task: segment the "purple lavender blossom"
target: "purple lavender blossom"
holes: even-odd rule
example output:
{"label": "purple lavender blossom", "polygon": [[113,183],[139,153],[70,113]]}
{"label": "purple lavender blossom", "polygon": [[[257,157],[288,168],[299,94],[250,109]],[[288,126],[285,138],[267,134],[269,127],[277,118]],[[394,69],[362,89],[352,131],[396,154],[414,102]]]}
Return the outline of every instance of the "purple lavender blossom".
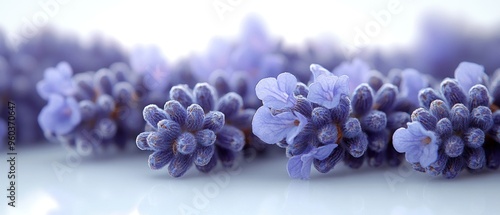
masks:
{"label": "purple lavender blossom", "polygon": [[61,62],[54,68],[49,68],[45,70],[44,77],[42,81],[38,82],[36,86],[38,93],[43,99],[48,100],[52,94],[56,94],[64,96],[68,96],[72,95],[75,91],[75,87],[72,78],[73,71],[69,64],[65,62]]}
{"label": "purple lavender blossom", "polygon": [[263,141],[269,144],[274,144],[286,138],[287,143],[291,144],[293,140],[298,133],[301,132],[307,123],[307,118],[301,114],[297,112],[284,112],[273,114],[271,109],[264,107],[260,107],[256,112],[253,118],[252,125],[252,129],[253,133]]}
{"label": "purple lavender blossom", "polygon": [[294,96],[294,91],[297,83],[297,79],[292,74],[288,73],[282,73],[276,78],[265,78],[258,82],[255,89],[257,96],[263,103],[265,107],[276,109],[280,109],[292,107],[296,103],[296,99]]}
{"label": "purple lavender blossom", "polygon": [[79,106],[75,99],[71,97],[64,97],[60,95],[55,94],[50,96],[47,106],[43,108],[38,117],[38,121],[42,129],[47,133],[54,133],[57,135],[61,135],[66,134],[73,130],[81,121],[81,115],[80,111]]}
{"label": "purple lavender blossom", "polygon": [[412,122],[408,124],[408,128],[401,128],[396,131],[393,137],[393,144],[397,151],[406,153],[407,161],[413,164],[415,169],[434,176],[442,175],[446,178],[455,178],[464,168],[474,173],[485,167],[496,168],[498,158],[494,152],[498,144],[499,124],[500,120],[495,120],[494,106],[487,87],[488,83],[488,78],[484,73],[481,65],[466,62],[462,62],[455,71],[456,79],[446,78],[441,83],[439,93],[430,88],[422,89],[419,94],[419,100],[423,107],[415,110],[411,116]]}
{"label": "purple lavender blossom", "polygon": [[329,144],[322,146],[313,148],[309,152],[299,155],[294,156],[290,158],[287,164],[288,175],[289,174],[291,178],[304,179],[310,179],[311,166],[313,163],[314,159],[323,160],[327,158],[338,145],[336,144]]}
{"label": "purple lavender blossom", "polygon": [[345,75],[339,77],[334,75],[321,75],[317,77],[317,81],[313,82],[309,87],[309,93],[307,99],[313,102],[321,105],[327,108],[332,108],[336,107],[339,103],[341,95],[349,95],[349,77]]}
{"label": "purple lavender blossom", "polygon": [[434,132],[426,130],[419,122],[412,122],[408,124],[408,128],[400,128],[394,133],[393,138],[394,147],[397,151],[401,153],[405,153],[407,161],[411,163],[420,163],[421,166],[425,168],[435,161],[436,161],[438,153],[438,147],[439,140],[437,136]]}

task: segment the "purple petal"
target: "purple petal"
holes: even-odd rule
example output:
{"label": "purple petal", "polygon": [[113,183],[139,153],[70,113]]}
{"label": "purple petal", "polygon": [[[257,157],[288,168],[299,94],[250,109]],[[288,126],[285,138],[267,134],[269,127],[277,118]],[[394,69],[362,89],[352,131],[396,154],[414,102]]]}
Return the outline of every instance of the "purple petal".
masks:
{"label": "purple petal", "polygon": [[301,156],[302,166],[301,171],[301,175],[300,179],[309,179],[310,177],[311,168],[313,160],[313,156],[310,154],[306,154]]}
{"label": "purple petal", "polygon": [[398,152],[402,153],[406,153],[405,157],[409,163],[415,163],[420,162],[423,167],[426,167],[432,163],[437,159],[438,141],[436,136],[434,132],[426,130],[421,123],[417,122],[408,122],[408,128],[401,128],[396,131],[393,136],[393,143],[394,147]]}
{"label": "purple petal", "polygon": [[73,81],[71,78],[72,74],[72,70],[70,66],[65,62],[60,62],[56,68],[47,68],[44,73],[44,79],[37,83],[36,88],[39,95],[44,99],[48,100],[51,94],[56,94],[62,95],[64,96],[68,96],[73,94],[75,89]]}
{"label": "purple petal", "polygon": [[336,144],[328,144],[314,149],[310,152],[314,158],[315,158],[319,160],[323,160],[329,156],[332,152],[338,145]]}
{"label": "purple petal", "polygon": [[60,135],[69,133],[72,130],[80,123],[81,119],[81,115],[78,104],[75,99],[71,97],[67,98],[63,98],[62,96],[54,94],[49,97],[49,101],[47,105],[43,108],[38,117],[38,121],[41,128],[45,131],[53,132],[56,134]]}
{"label": "purple petal", "polygon": [[310,70],[313,74],[313,80],[314,82],[318,81],[318,77],[322,75],[333,75],[332,73],[323,67],[317,64],[311,64],[310,66]]}
{"label": "purple petal", "polygon": [[297,82],[297,80],[295,76],[289,73],[282,73],[276,78],[266,78],[259,81],[256,86],[255,90],[258,98],[262,101],[264,106],[275,109],[280,109],[288,107],[292,107],[296,102],[293,92],[295,89]]}
{"label": "purple petal", "polygon": [[286,137],[288,143],[291,143],[295,137],[304,127],[307,122],[307,118],[300,114],[299,113],[285,112],[274,115],[272,114],[270,109],[266,107],[260,107],[256,112],[252,121],[252,127],[253,133],[263,141],[269,144],[274,144],[280,141]]}
{"label": "purple petal", "polygon": [[303,178],[302,173],[303,162],[302,162],[300,154],[299,156],[294,156],[289,159],[287,165],[287,169],[288,173],[291,178]]}
{"label": "purple petal", "polygon": [[485,85],[488,81],[488,77],[487,76],[484,72],[484,67],[481,65],[473,63],[467,62],[461,62],[455,71],[454,75],[458,82],[461,86],[466,94],[467,95],[469,91],[473,86],[477,84],[481,84]]}
{"label": "purple petal", "polygon": [[307,99],[313,102],[321,105],[329,109],[336,107],[339,103],[341,94],[348,94],[349,90],[348,82],[349,78],[346,76],[342,76],[340,77],[332,75],[321,75],[316,82],[312,83],[309,87],[309,93]]}
{"label": "purple petal", "polygon": [[416,106],[420,106],[419,105],[418,95],[420,90],[428,86],[428,80],[421,73],[414,69],[405,69],[401,74],[400,94],[402,98],[407,98],[410,102]]}
{"label": "purple petal", "polygon": [[414,163],[418,163],[420,160],[420,156],[421,158],[423,151],[422,153],[422,148],[417,145],[413,145],[409,147],[405,154],[405,157],[407,161],[413,164]]}
{"label": "purple petal", "polygon": [[428,167],[428,166],[436,161],[438,156],[438,150],[439,146],[436,144],[429,144],[424,147],[423,146],[423,151],[419,161],[422,167]]}

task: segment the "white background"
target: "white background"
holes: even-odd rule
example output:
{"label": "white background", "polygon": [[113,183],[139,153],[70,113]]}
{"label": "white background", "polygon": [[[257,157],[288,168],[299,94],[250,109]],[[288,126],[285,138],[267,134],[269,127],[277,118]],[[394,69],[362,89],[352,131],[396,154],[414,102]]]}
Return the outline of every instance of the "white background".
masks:
{"label": "white background", "polygon": [[[123,0],[95,1],[71,0],[43,0],[0,0],[0,27],[7,31],[11,39],[22,33],[26,26],[32,24],[38,29],[48,25],[61,28],[87,38],[96,32],[117,38],[127,46],[138,44],[158,44],[168,58],[173,59],[189,54],[193,50],[202,50],[212,35],[237,35],[241,21],[246,15],[256,13],[264,18],[271,33],[277,36],[284,36],[289,43],[300,43],[304,38],[313,37],[321,33],[335,34],[342,41],[352,42],[357,28],[364,29],[368,23],[375,20],[372,14],[388,9],[388,4],[395,2],[401,6],[401,13],[391,15],[391,19],[387,26],[383,26],[378,36],[372,37],[370,43],[374,45],[381,45],[407,44],[414,40],[421,16],[431,11],[457,18],[457,24],[470,23],[487,27],[500,24],[499,2],[490,0],[468,1],[445,0],[441,1],[427,0],[377,0],[369,1],[357,0],[341,1],[337,0],[331,1],[314,0],[300,1],[233,0],[215,0],[201,1],[195,0],[175,1],[145,0],[141,1]],[[221,14],[213,7],[217,2],[229,9]],[[54,2],[58,5],[57,9],[46,11],[43,6]]]}

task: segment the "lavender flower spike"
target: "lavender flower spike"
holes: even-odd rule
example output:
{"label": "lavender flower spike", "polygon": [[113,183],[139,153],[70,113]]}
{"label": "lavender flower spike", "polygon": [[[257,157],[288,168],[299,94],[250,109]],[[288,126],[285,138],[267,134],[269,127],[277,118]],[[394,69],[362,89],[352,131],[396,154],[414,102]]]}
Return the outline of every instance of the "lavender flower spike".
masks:
{"label": "lavender flower spike", "polygon": [[269,144],[274,144],[286,138],[287,143],[291,144],[293,140],[298,133],[304,128],[307,123],[307,118],[301,114],[296,112],[284,112],[273,115],[273,114],[269,108],[263,106],[258,109],[253,117],[252,126],[253,133],[263,141]]}
{"label": "lavender flower spike", "polygon": [[398,152],[402,153],[406,153],[405,155],[408,162],[415,164],[416,163],[420,163],[421,166],[425,168],[437,160],[438,154],[438,141],[437,136],[434,132],[426,130],[420,122],[411,122],[407,124],[409,128],[400,128],[396,130],[393,136],[393,143],[394,147]]}
{"label": "lavender flower spike", "polygon": [[297,81],[296,77],[289,73],[282,73],[276,78],[266,78],[259,81],[256,86],[255,90],[258,98],[262,101],[264,106],[269,108],[278,109],[288,108],[294,106],[296,102],[296,98],[294,96],[294,91],[296,87]]}
{"label": "lavender flower spike", "polygon": [[317,81],[313,82],[309,87],[309,93],[307,99],[312,102],[319,104],[329,109],[336,107],[339,103],[342,94],[349,95],[349,77],[345,75],[339,77],[334,75],[320,75],[317,79]]}

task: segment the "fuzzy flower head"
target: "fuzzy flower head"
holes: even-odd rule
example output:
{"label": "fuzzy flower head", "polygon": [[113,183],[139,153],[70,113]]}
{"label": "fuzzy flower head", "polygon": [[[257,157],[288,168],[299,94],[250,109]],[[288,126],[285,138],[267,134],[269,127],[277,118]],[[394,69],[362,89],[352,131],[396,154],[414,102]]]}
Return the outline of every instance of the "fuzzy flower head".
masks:
{"label": "fuzzy flower head", "polygon": [[38,122],[43,131],[53,133],[57,135],[63,135],[68,133],[72,131],[81,121],[81,113],[79,107],[79,105],[74,98],[70,97],[64,97],[60,95],[51,95],[49,98],[48,104],[42,109],[38,117]]}
{"label": "fuzzy flower head", "polygon": [[309,93],[307,99],[312,102],[319,104],[329,109],[336,107],[339,103],[341,95],[349,95],[349,77],[345,75],[339,76],[323,74],[318,76],[315,80],[309,87]]}
{"label": "fuzzy flower head", "polygon": [[437,160],[438,154],[438,140],[437,135],[433,132],[425,129],[420,122],[408,122],[408,128],[400,128],[396,130],[393,136],[393,143],[394,147],[397,151],[401,153],[405,153],[406,159],[409,162],[414,164],[419,162],[421,166],[425,168]]}
{"label": "fuzzy flower head", "polygon": [[276,78],[267,78],[263,79],[257,83],[255,90],[258,98],[262,101],[264,106],[269,108],[276,109],[280,109],[289,108],[295,105],[296,99],[294,96],[294,91],[297,84],[297,80],[295,76],[289,73],[282,73]]}
{"label": "fuzzy flower head", "polygon": [[54,68],[49,68],[45,70],[44,75],[44,79],[37,83],[36,87],[38,93],[43,99],[48,100],[51,95],[54,94],[65,96],[72,95],[75,91],[75,86],[72,80],[72,76],[73,72],[69,64],[65,62],[61,62]]}

